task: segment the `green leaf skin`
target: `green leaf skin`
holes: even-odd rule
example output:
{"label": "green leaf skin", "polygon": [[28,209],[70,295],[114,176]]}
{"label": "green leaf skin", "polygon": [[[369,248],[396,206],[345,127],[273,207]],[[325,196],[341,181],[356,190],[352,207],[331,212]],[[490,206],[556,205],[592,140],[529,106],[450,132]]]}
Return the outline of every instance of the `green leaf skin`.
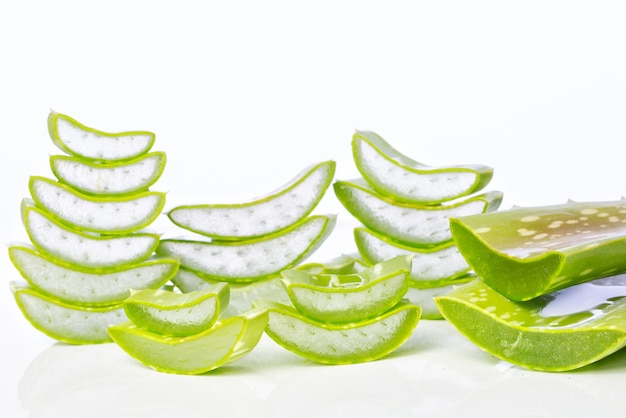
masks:
{"label": "green leaf skin", "polygon": [[78,191],[88,195],[111,196],[125,195],[147,191],[160,177],[164,170],[166,162],[166,154],[162,152],[152,152],[128,161],[104,163],[97,163],[63,155],[50,155],[50,166],[53,173],[60,182]]}
{"label": "green leaf skin", "polygon": [[124,309],[129,320],[139,327],[158,334],[179,337],[187,336],[199,333],[214,325],[221,311],[228,306],[230,295],[229,286],[225,283],[219,283],[205,289],[182,294],[158,289],[144,289],[132,292],[129,298],[124,301]]}
{"label": "green leaf skin", "polygon": [[268,301],[259,301],[254,305],[269,309],[269,319],[266,332],[275,342],[284,348],[304,358],[323,364],[353,364],[377,360],[396,350],[409,338],[420,320],[421,307],[403,301],[380,316],[362,321],[344,324],[332,324],[315,321],[302,315],[292,307]]}
{"label": "green leaf skin", "polygon": [[10,286],[16,301],[25,318],[38,330],[53,339],[70,344],[94,344],[112,342],[106,330],[111,325],[127,321],[122,304],[118,304],[104,307],[87,307],[61,302],[51,298],[33,289],[18,282],[11,282]]}
{"label": "green leaf skin", "polygon": [[461,253],[478,276],[489,285],[510,299],[524,301],[572,285],[626,271],[626,205],[625,201],[608,202],[570,203],[559,205],[529,208],[517,208],[475,216],[467,216],[450,220],[452,235]]}
{"label": "green leaf skin", "polygon": [[452,165],[444,167],[433,167],[417,162],[396,150],[386,141],[376,133],[365,131],[358,131],[353,135],[352,146],[353,158],[360,173],[367,182],[380,193],[394,199],[409,203],[430,204],[436,204],[469,195],[482,189],[490,182],[493,176],[493,168],[482,165]]}
{"label": "green leaf skin", "polygon": [[29,183],[29,188],[32,198],[36,205],[61,220],[68,225],[78,230],[106,234],[125,234],[137,231],[150,225],[160,215],[165,204],[166,196],[163,192],[143,192],[131,195],[118,197],[94,197],[80,193],[61,183],[40,176],[31,176]]}
{"label": "green leaf skin", "polygon": [[126,352],[141,363],[158,371],[167,373],[195,375],[205,373],[237,360],[246,355],[256,347],[264,331],[268,321],[268,314],[266,310],[251,310],[244,315],[231,317],[219,322],[212,327],[198,334],[186,337],[170,337],[149,332],[138,327],[130,322],[110,327],[108,331],[115,342]]}
{"label": "green leaf skin", "polygon": [[435,299],[442,314],[458,331],[480,348],[501,359],[528,369],[544,371],[565,371],[579,368],[608,356],[626,345],[626,277],[614,276],[578,285],[524,302],[511,301],[479,280],[474,281],[456,289],[447,295]]}
{"label": "green leaf skin", "polygon": [[66,115],[54,112],[50,112],[48,119],[48,128],[51,139],[56,146],[66,153],[88,161],[107,162],[131,160],[148,152],[154,143],[156,137],[153,133],[145,131],[130,131],[118,133],[109,133],[88,127]]}
{"label": "green leaf skin", "polygon": [[237,240],[257,238],[278,232],[287,228],[309,215],[323,197],[333,178],[336,165],[334,161],[328,161],[307,167],[286,184],[270,194],[246,203],[232,204],[209,204],[180,206],[172,209],[167,214],[171,221],[178,226],[196,233],[220,240]]}
{"label": "green leaf skin", "polygon": [[449,225],[449,217],[456,217],[494,211],[499,207],[502,199],[502,193],[496,191],[474,196],[458,201],[444,205],[435,205],[431,206],[402,203],[386,197],[378,193],[370,187],[361,179],[349,181],[338,181],[334,183],[334,190],[338,199],[351,214],[364,225],[370,229],[405,245],[418,246],[430,246],[442,244],[452,240]]}
{"label": "green leaf skin", "polygon": [[301,314],[318,321],[333,323],[349,323],[378,316],[397,304],[403,298],[409,287],[409,274],[411,263],[409,256],[399,256],[384,261],[356,274],[312,274],[296,269],[286,270],[281,273],[291,301]]}
{"label": "green leaf skin", "polygon": [[171,279],[176,274],[179,265],[178,261],[171,259],[156,258],[122,268],[104,269],[96,269],[82,268],[57,260],[30,247],[14,245],[9,248],[9,257],[13,264],[30,286],[36,290],[53,298],[64,302],[87,306],[109,305],[122,303],[130,294],[130,289],[159,288]]}
{"label": "green leaf skin", "polygon": [[293,267],[313,253],[331,233],[336,222],[336,215],[312,215],[284,230],[260,238],[237,241],[199,241],[180,239],[162,239],[156,253],[160,255],[179,259],[182,267],[208,279],[233,283],[257,281],[278,275],[283,270]]}

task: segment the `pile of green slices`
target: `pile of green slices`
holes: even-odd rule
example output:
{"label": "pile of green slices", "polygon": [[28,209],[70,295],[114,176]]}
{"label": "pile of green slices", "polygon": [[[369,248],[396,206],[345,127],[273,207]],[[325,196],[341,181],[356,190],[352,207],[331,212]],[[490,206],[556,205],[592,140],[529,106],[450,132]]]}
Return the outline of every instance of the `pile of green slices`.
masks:
{"label": "pile of green slices", "polygon": [[418,162],[399,152],[376,133],[359,131],[353,135],[352,148],[354,161],[362,177],[349,181],[338,181],[334,183],[335,194],[343,206],[363,225],[354,230],[354,238],[360,255],[366,263],[372,264],[400,255],[410,255],[412,259],[410,287],[406,297],[423,307],[423,318],[442,318],[433,301],[433,296],[446,294],[459,284],[464,283],[474,278],[469,266],[452,240],[448,218],[495,211],[501,203],[502,192],[494,191],[479,194],[475,193],[486,187],[492,178],[493,170],[489,167],[481,165],[464,165],[441,167],[432,167]]}

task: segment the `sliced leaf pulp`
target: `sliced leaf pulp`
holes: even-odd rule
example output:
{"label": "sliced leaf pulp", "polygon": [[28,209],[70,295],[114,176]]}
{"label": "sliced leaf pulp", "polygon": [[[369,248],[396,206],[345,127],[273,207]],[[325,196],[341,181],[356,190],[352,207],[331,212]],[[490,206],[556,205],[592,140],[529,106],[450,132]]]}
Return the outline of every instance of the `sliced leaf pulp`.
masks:
{"label": "sliced leaf pulp", "polygon": [[517,208],[475,216],[466,216],[451,220],[451,230],[455,241],[461,253],[478,276],[489,285],[510,299],[524,301],[572,285],[626,271],[626,216],[626,201],[607,202],[571,203],[559,205],[529,208]]}

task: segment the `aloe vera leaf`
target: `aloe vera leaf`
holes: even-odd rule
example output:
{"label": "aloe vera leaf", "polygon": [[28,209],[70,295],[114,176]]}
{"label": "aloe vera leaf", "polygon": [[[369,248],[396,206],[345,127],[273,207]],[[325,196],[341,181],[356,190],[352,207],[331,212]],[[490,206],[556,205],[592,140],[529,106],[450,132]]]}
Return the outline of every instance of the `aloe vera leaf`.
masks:
{"label": "aloe vera leaf", "polygon": [[413,286],[429,287],[442,281],[449,281],[468,273],[470,268],[454,243],[449,242],[431,247],[418,247],[405,245],[394,241],[388,237],[365,228],[360,227],[354,229],[354,239],[360,254],[367,262],[374,264],[399,255],[408,255],[412,257],[410,278]]}
{"label": "aloe vera leaf", "polygon": [[475,164],[461,165],[453,165],[442,167],[433,167],[418,162],[401,153],[376,133],[367,131],[358,131],[353,135],[352,146],[353,157],[357,167],[364,179],[380,193],[395,199],[411,203],[434,204],[456,199],[476,192],[484,188],[491,180],[493,176],[493,169],[487,166]]}
{"label": "aloe vera leaf", "polygon": [[199,241],[183,239],[162,239],[157,249],[157,254],[179,259],[182,267],[208,279],[231,282],[251,282],[278,275],[280,271],[294,266],[309,256],[322,244],[332,231],[336,222],[336,215],[312,215],[287,228],[276,233],[253,239],[237,241]]}
{"label": "aloe vera leaf", "polygon": [[181,337],[199,333],[215,324],[221,311],[228,306],[230,295],[230,287],[225,283],[218,283],[204,289],[186,293],[179,293],[158,289],[145,289],[134,291],[124,302],[124,309],[128,319],[138,326],[147,330],[158,334]]}
{"label": "aloe vera leaf", "polygon": [[312,274],[300,270],[292,269],[281,272],[287,291],[292,303],[301,314],[318,321],[334,323],[345,323],[358,321],[378,316],[397,304],[403,298],[409,287],[409,274],[411,263],[409,256],[398,256],[374,265],[360,273],[354,274]]}
{"label": "aloe vera leaf", "polygon": [[497,210],[501,202],[502,193],[494,191],[470,197],[459,201],[444,205],[429,206],[403,203],[392,200],[378,193],[370,187],[361,178],[350,181],[338,181],[334,183],[334,190],[337,197],[344,207],[358,220],[365,226],[374,231],[387,236],[403,244],[417,246],[430,246],[444,243],[452,240],[449,225],[449,217],[457,217]]}
{"label": "aloe vera leaf", "polygon": [[39,252],[31,247],[15,245],[9,247],[9,255],[12,263],[32,288],[51,297],[64,302],[88,306],[105,305],[110,305],[123,302],[130,294],[130,289],[155,288],[161,287],[173,277],[178,269],[178,262],[172,259],[156,258],[122,268],[104,269],[94,269],[82,268],[65,263],[48,255]]}
{"label": "aloe vera leaf", "polygon": [[50,166],[53,173],[60,182],[82,193],[93,195],[124,195],[146,191],[159,179],[163,172],[166,162],[166,154],[162,152],[152,152],[127,161],[104,163],[98,163],[64,155],[50,155]]}
{"label": "aloe vera leaf", "polygon": [[48,128],[51,139],[56,146],[68,154],[87,160],[104,162],[130,160],[148,152],[154,143],[156,137],[153,133],[145,131],[131,131],[116,133],[109,133],[88,127],[68,116],[53,111],[48,116]]}
{"label": "aloe vera leaf", "polygon": [[243,315],[231,317],[219,322],[212,327],[200,333],[185,337],[177,337],[165,336],[144,330],[131,323],[125,323],[110,327],[108,330],[115,343],[132,357],[147,366],[164,373],[187,374],[200,374],[208,372],[240,359],[254,349],[264,332],[268,319],[268,314],[266,310],[252,310]]}
{"label": "aloe vera leaf", "polygon": [[145,260],[154,252],[159,242],[159,235],[148,233],[137,233],[113,236],[101,236],[84,233],[71,228],[61,223],[45,211],[34,206],[24,205],[22,209],[22,215],[27,233],[34,246],[41,252],[72,265],[96,268],[111,268],[127,266]]}
{"label": "aloe vera leaf", "polygon": [[84,231],[111,234],[125,234],[139,230],[149,226],[160,214],[165,204],[166,194],[161,192],[142,192],[128,196],[114,197],[96,197],[83,194],[61,183],[40,176],[31,176],[29,183],[29,188],[32,198],[36,205],[53,215],[72,227]]}
{"label": "aloe vera leaf", "polygon": [[402,301],[394,307],[377,317],[353,323],[335,324],[316,321],[299,313],[295,308],[269,301],[258,301],[254,305],[269,309],[269,319],[266,332],[271,339],[284,348],[300,356],[316,362],[327,364],[351,364],[372,361],[382,358],[399,348],[411,335],[419,321],[421,310],[419,306]]}
{"label": "aloe vera leaf", "polygon": [[25,318],[39,331],[56,340],[70,344],[92,344],[110,342],[111,340],[106,329],[111,325],[127,321],[122,304],[117,304],[101,307],[87,307],[61,302],[47,296],[19,282],[11,282],[10,286],[17,303]]}
{"label": "aloe vera leaf", "polygon": [[435,299],[444,317],[466,337],[480,348],[501,359],[529,369],[548,371],[565,371],[580,368],[607,356],[626,345],[626,279],[624,275],[609,277],[577,285],[524,302],[511,301],[478,279],[458,288],[446,295]]}
{"label": "aloe vera leaf", "polygon": [[475,216],[469,216],[451,219],[451,230],[458,248],[471,267],[482,280],[512,300],[524,301],[575,284],[626,271],[626,258],[622,256],[626,251],[626,201],[612,202],[591,202],[579,203],[571,202],[560,205],[526,208],[517,208]]}
{"label": "aloe vera leaf", "polygon": [[283,230],[309,215],[322,198],[329,186],[333,178],[335,170],[335,161],[327,161],[308,167],[303,170],[289,182],[275,191],[265,196],[246,203],[230,204],[208,204],[179,206],[172,209],[167,214],[171,221],[175,224],[190,231],[221,240],[236,240],[256,238]]}

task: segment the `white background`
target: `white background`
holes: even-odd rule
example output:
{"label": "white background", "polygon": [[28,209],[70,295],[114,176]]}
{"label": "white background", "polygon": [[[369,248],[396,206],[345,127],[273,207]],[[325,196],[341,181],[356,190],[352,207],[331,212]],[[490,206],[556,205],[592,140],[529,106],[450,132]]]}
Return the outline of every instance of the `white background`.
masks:
{"label": "white background", "polygon": [[[402,152],[425,164],[483,163],[496,169],[490,188],[504,191],[503,207],[560,203],[568,200],[615,200],[626,194],[623,142],[626,138],[626,4],[619,1],[227,1],[4,1],[0,2],[0,108],[3,148],[0,158],[2,188],[0,238],[6,244],[26,240],[18,210],[31,174],[52,177],[47,156],[58,153],[47,133],[46,119],[50,108],[103,131],[148,130],[157,133],[154,149],[168,153],[166,171],[152,190],[168,191],[167,209],[182,203],[221,203],[247,200],[281,186],[307,165],[329,159],[337,161],[337,180],[358,176],[351,158],[350,139],[355,129],[376,131]],[[570,408],[567,416],[601,412],[622,416],[615,408],[626,369],[623,355],[588,372],[553,375],[508,368],[476,349],[443,323],[421,323],[401,355],[373,364],[336,368],[319,368],[275,347],[267,340],[238,366],[214,375],[190,378],[166,376],[142,368],[112,347],[62,347],[33,329],[19,313],[7,284],[19,278],[4,252],[0,259],[4,291],[0,291],[0,310],[3,321],[0,409],[9,417],[92,416],[169,416],[183,410],[190,416],[206,416],[212,409],[232,407],[234,416],[291,416],[298,400],[304,402],[303,416],[325,416],[359,410],[363,415],[391,412],[431,416],[488,411],[497,417],[521,395],[526,409],[515,410],[515,416],[552,416]],[[330,192],[316,211],[339,213],[340,226],[316,256],[320,260],[352,251],[351,219]],[[208,391],[217,391],[217,399],[204,399]],[[170,227],[162,218],[154,228]]]}

